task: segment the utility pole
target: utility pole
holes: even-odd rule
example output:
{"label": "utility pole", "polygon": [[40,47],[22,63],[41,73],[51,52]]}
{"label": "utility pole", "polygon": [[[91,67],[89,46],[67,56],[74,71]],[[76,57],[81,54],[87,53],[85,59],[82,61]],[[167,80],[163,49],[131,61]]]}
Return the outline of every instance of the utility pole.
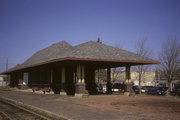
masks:
{"label": "utility pole", "polygon": [[8,57],[6,60],[6,72],[8,69]]}

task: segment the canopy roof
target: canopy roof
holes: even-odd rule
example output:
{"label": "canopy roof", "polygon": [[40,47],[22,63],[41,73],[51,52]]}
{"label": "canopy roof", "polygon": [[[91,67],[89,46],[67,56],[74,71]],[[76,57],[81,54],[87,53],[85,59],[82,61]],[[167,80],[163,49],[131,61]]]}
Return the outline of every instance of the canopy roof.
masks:
{"label": "canopy roof", "polygon": [[70,60],[89,61],[103,61],[116,62],[120,62],[143,64],[156,64],[160,62],[156,61],[155,61],[149,58],[124,50],[114,47],[110,46],[97,42],[90,41],[73,47],[71,45],[64,41],[54,44],[48,47],[37,52],[28,59],[23,63],[5,72],[6,73],[31,67],[37,66],[39,65],[51,63],[61,61]]}

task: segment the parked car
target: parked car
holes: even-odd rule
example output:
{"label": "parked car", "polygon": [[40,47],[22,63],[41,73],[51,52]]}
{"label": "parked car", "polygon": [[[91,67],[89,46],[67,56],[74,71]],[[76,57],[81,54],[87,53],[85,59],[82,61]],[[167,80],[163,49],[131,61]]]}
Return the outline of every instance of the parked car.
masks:
{"label": "parked car", "polygon": [[167,91],[167,89],[163,87],[154,87],[150,88],[147,92],[147,94],[152,95],[165,95]]}
{"label": "parked car", "polygon": [[175,96],[180,96],[180,88],[174,88],[170,93],[170,95]]}
{"label": "parked car", "polygon": [[112,91],[115,92],[124,92],[125,90],[125,85],[120,83],[116,83],[112,85]]}
{"label": "parked car", "polygon": [[141,91],[143,93],[147,93],[149,89],[153,88],[153,86],[142,86]]}
{"label": "parked car", "polygon": [[138,94],[139,92],[139,87],[138,86],[134,86],[132,87],[135,93]]}

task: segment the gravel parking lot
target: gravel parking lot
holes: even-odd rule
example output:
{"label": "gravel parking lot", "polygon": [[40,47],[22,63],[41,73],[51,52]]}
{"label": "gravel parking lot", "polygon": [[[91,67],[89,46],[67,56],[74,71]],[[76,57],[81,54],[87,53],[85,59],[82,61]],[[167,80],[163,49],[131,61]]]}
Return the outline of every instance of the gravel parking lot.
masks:
{"label": "gravel parking lot", "polygon": [[50,94],[46,95],[42,94],[35,94],[31,92],[26,92],[8,91],[0,90],[0,95],[26,104],[32,105],[45,110],[48,111],[52,112],[73,120],[109,120],[180,120],[180,98],[175,97],[159,96],[155,96],[137,95],[133,96],[115,95],[98,95],[82,97],[77,97],[57,95]]}

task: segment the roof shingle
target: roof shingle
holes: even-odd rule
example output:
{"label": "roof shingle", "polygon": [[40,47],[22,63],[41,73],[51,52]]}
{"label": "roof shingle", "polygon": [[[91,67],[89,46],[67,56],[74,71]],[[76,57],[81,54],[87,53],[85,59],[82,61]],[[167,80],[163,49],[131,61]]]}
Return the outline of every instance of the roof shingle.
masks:
{"label": "roof shingle", "polygon": [[91,41],[75,46],[74,47],[64,41],[63,41],[61,42],[60,42],[37,52],[28,59],[23,63],[7,71],[14,71],[23,68],[27,68],[31,66],[35,66],[39,64],[54,60],[68,58],[91,59],[103,60],[107,60],[126,61],[140,61],[144,63],[153,62],[158,62],[146,57],[124,50],[110,46],[100,43]]}

